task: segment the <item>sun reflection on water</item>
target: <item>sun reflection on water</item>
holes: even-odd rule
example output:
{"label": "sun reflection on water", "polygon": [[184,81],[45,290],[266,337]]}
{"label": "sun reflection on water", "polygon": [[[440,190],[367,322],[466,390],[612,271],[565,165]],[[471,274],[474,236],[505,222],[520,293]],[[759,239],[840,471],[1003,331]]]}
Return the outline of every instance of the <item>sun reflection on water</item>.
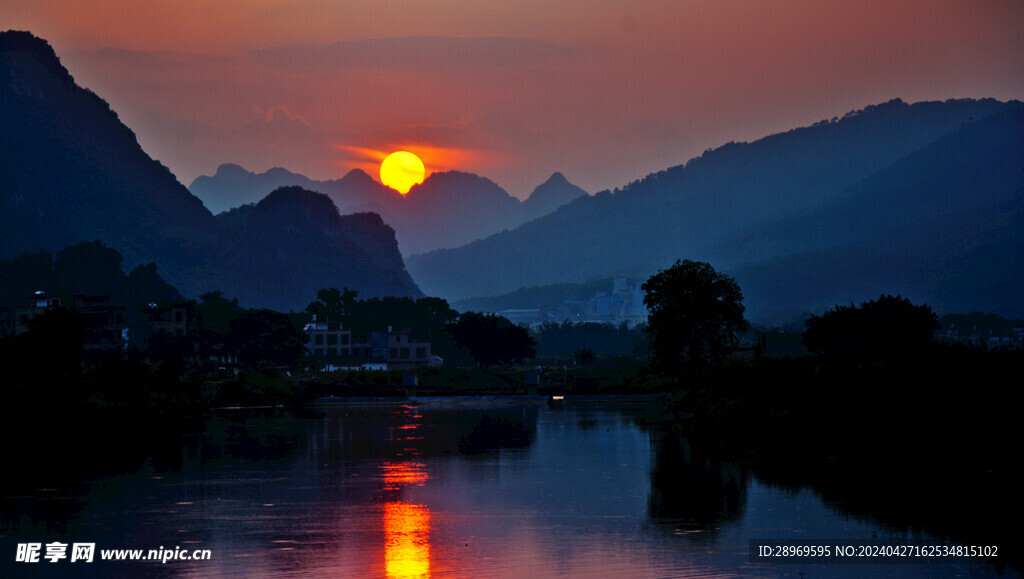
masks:
{"label": "sun reflection on water", "polygon": [[[430,521],[430,509],[426,506],[399,500],[390,500],[384,504],[385,572],[387,578],[417,578],[430,577],[430,547],[429,543]],[[424,486],[429,477],[424,463],[398,459],[382,463],[384,490],[394,492],[409,486]],[[409,434],[400,439],[408,441],[422,439],[413,435],[420,424],[412,421],[397,428]],[[408,453],[414,455],[418,454],[415,448],[405,448],[396,458]],[[406,417],[415,419],[419,416],[413,411],[406,410]]]}
{"label": "sun reflection on water", "polygon": [[383,464],[384,476],[384,484],[386,490],[398,490],[404,486],[412,485],[423,486],[429,477],[426,468],[425,464],[417,462],[387,462]]}
{"label": "sun reflection on water", "polygon": [[384,505],[385,554],[386,575],[389,578],[410,578],[430,577],[430,548],[429,544],[430,512],[426,506],[400,502],[391,502]]}

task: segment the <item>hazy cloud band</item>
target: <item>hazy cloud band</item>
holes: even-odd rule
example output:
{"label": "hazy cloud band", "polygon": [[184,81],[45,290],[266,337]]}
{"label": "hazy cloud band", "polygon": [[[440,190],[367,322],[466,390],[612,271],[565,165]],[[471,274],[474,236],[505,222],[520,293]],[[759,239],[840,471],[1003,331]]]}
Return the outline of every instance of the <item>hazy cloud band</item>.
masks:
{"label": "hazy cloud band", "polygon": [[460,68],[480,68],[484,69],[540,65],[571,57],[576,53],[573,49],[559,44],[519,38],[497,37],[436,37],[381,38],[340,42],[328,45],[289,45],[251,51],[252,58],[268,66],[285,68],[306,67],[325,68],[372,69],[376,68],[413,71]]}

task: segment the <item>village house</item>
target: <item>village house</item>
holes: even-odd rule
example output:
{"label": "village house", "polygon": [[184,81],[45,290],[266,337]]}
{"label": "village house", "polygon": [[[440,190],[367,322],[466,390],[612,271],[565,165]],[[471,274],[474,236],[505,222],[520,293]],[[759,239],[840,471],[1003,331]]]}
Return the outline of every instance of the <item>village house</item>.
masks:
{"label": "village house", "polygon": [[85,321],[86,340],[83,346],[87,360],[105,357],[111,354],[123,352],[127,348],[129,334],[126,323],[126,307],[113,305],[109,296],[98,296],[74,295],[72,312]]}
{"label": "village house", "polygon": [[61,297],[49,297],[45,291],[40,290],[35,292],[27,304],[13,307],[13,335],[20,335],[27,331],[30,327],[30,320],[50,309],[58,308],[63,305]]}
{"label": "village house", "polygon": [[318,321],[315,314],[310,323],[306,324],[303,329],[307,336],[306,350],[309,355],[320,357],[331,356],[347,357],[352,355],[352,336],[351,331],[342,329],[341,322]]}
{"label": "village house", "polygon": [[328,359],[328,369],[404,369],[432,365],[441,365],[444,361],[439,357],[432,354],[430,342],[422,342],[415,339],[408,328],[397,330],[389,326],[385,332],[354,333],[343,328],[341,322],[325,321],[317,320],[315,315],[312,320],[303,327],[307,336],[306,351],[309,356]]}
{"label": "village house", "polygon": [[[85,338],[83,346],[87,360],[104,356],[114,352],[121,352],[125,349],[127,336],[125,318],[125,308],[110,304],[110,296],[73,295],[71,311],[84,322]],[[5,332],[17,336],[25,333],[30,329],[32,320],[47,311],[65,306],[62,298],[49,296],[44,290],[35,291],[25,304],[8,309],[9,318]]]}
{"label": "village house", "polygon": [[144,335],[138,337],[139,342],[144,342],[145,338],[149,335],[158,331],[165,331],[174,336],[179,337],[188,335],[188,323],[189,319],[188,304],[180,303],[169,306],[159,306],[155,303],[151,303],[141,310],[144,317],[141,328]]}

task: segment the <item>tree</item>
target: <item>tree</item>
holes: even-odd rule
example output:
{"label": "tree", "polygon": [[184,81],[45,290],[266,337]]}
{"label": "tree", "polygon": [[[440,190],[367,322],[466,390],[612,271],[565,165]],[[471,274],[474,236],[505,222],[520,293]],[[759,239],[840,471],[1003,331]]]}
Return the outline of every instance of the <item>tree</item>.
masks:
{"label": "tree", "polygon": [[721,362],[737,341],[739,332],[745,331],[750,326],[745,319],[742,292],[733,278],[715,271],[708,263],[686,260],[682,260],[652,276],[641,286],[645,293],[644,303],[650,311],[647,330],[650,337],[655,365],[670,373],[692,371]]}
{"label": "tree", "polygon": [[301,356],[307,339],[306,334],[292,323],[288,315],[265,309],[247,310],[230,323],[230,340],[238,354],[239,363],[254,366],[294,366]]}
{"label": "tree", "polygon": [[574,353],[574,358],[579,367],[584,368],[596,361],[596,355],[594,351],[586,348],[581,348]]}
{"label": "tree", "polygon": [[882,295],[877,299],[863,303],[859,306],[836,306],[820,316],[813,316],[806,320],[802,343],[812,352],[841,363],[857,363],[890,362],[922,352],[928,347],[936,330],[940,327],[937,317],[927,305],[913,305],[908,299],[898,296]]}
{"label": "tree", "polygon": [[220,290],[203,294],[197,307],[197,312],[204,332],[210,334],[212,340],[223,341],[230,332],[232,321],[241,316],[244,312],[236,298],[228,300]]}
{"label": "tree", "polygon": [[112,296],[118,293],[117,290],[124,285],[125,276],[121,268],[123,257],[117,250],[106,246],[98,240],[69,246],[60,251],[55,257],[53,265],[54,275],[58,285],[71,293]]}
{"label": "tree", "polygon": [[84,394],[80,387],[81,365],[87,333],[86,320],[65,307],[57,307],[45,310],[28,321],[29,329],[22,334],[9,339],[6,344],[1,344],[6,364],[5,387],[8,383],[19,384],[29,388],[28,392],[43,393],[47,397],[54,396],[73,406]]}
{"label": "tree", "polygon": [[334,321],[347,323],[355,311],[358,293],[356,290],[351,290],[346,287],[341,290],[332,287],[318,290],[317,295],[317,301],[311,302],[306,308],[307,313],[318,317],[318,321]]}
{"label": "tree", "polygon": [[536,343],[527,329],[514,324],[504,317],[473,312],[466,312],[461,315],[457,321],[449,324],[447,330],[459,345],[467,349],[484,372],[492,365],[502,363],[514,363],[536,356]]}

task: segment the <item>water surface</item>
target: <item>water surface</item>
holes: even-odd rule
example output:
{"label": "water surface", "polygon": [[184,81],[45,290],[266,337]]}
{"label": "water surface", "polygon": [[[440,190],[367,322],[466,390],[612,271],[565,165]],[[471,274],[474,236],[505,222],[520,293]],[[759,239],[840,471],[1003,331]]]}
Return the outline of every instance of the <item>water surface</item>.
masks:
{"label": "water surface", "polygon": [[[89,475],[57,488],[38,488],[4,498],[2,575],[241,577],[497,577],[880,576],[1019,576],[985,562],[864,565],[756,564],[749,561],[749,541],[754,538],[876,540],[928,544],[945,540],[846,516],[809,490],[791,491],[766,486],[734,463],[703,454],[678,435],[639,425],[630,411],[598,405],[490,407],[346,407],[305,414],[229,415],[210,418],[198,434],[152,449],[126,472]],[[14,544],[27,541],[94,541],[99,549],[210,549],[210,561],[14,563]]]}

